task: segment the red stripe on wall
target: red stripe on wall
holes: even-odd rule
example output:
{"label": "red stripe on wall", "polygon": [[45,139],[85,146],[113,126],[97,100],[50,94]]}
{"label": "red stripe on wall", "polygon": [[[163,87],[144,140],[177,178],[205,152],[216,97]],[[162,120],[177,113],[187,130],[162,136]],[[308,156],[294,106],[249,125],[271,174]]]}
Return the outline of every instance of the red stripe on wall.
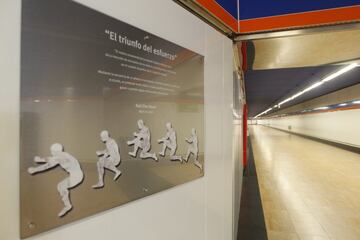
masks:
{"label": "red stripe on wall", "polygon": [[245,71],[248,69],[247,60],[247,42],[243,41],[241,43],[241,47],[242,63],[242,70]]}
{"label": "red stripe on wall", "polygon": [[279,118],[291,117],[294,116],[305,115],[316,114],[332,112],[343,111],[349,110],[360,109],[360,106],[351,106],[349,107],[341,107],[333,109],[324,110],[320,110],[313,112],[306,112],[294,114],[289,113],[288,115],[282,116],[277,116],[277,115],[270,117],[264,117],[260,119],[264,119]]}
{"label": "red stripe on wall", "polygon": [[333,109],[324,110],[320,110],[315,112],[302,113],[305,114],[313,114],[322,113],[331,112],[342,111],[349,110],[360,109],[360,106],[351,106],[349,107],[341,107]]}
{"label": "red stripe on wall", "polygon": [[353,7],[348,7],[332,9],[300,13],[285,15],[245,20],[239,20],[240,29],[240,33],[248,33],[253,32],[275,30],[291,28],[295,28],[312,26],[329,24],[340,23],[355,21],[360,21],[360,6],[351,6]]}
{"label": "red stripe on wall", "polygon": [[246,169],[247,163],[247,124],[248,112],[248,108],[247,104],[244,104],[243,107],[243,169]]}
{"label": "red stripe on wall", "polygon": [[228,26],[235,32],[238,32],[238,20],[236,19],[229,13],[224,9],[216,2],[213,0],[196,0],[196,2],[211,13],[216,17],[223,22]]}

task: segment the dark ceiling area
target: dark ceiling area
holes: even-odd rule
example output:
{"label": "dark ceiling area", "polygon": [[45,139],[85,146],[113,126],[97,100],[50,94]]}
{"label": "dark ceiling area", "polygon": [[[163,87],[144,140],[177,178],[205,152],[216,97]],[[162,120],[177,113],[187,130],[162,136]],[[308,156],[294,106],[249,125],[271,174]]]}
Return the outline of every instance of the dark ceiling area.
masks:
{"label": "dark ceiling area", "polygon": [[[278,103],[288,97],[302,90],[312,84],[337,71],[346,65],[326,65],[326,66],[279,69],[261,70],[250,70],[245,72],[246,97],[249,110],[249,117],[253,117]],[[294,100],[284,104],[282,107],[286,108],[311,99],[330,93],[355,84],[360,83],[360,67],[356,67],[356,68],[300,96]]]}

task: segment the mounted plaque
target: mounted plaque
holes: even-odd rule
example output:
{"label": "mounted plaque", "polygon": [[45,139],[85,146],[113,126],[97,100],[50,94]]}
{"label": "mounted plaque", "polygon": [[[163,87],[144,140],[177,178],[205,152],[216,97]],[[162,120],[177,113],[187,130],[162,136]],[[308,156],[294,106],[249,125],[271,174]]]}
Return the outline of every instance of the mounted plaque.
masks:
{"label": "mounted plaque", "polygon": [[28,237],[126,203],[201,177],[204,173],[204,57],[196,53],[142,30],[74,2],[62,0],[23,0],[22,10],[21,63],[21,161],[20,167],[21,199],[21,237]]}

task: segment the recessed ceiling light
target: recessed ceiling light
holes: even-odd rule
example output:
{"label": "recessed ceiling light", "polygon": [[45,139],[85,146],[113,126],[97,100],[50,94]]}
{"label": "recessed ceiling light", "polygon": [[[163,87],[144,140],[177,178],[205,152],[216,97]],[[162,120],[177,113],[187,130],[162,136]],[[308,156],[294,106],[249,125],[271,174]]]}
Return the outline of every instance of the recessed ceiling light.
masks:
{"label": "recessed ceiling light", "polygon": [[[357,63],[353,63],[346,66],[324,78],[322,80],[315,83],[306,88],[290,97],[284,100],[277,104],[272,108],[266,110],[259,114],[255,116],[255,118],[259,117],[267,113],[273,109],[274,108],[279,108],[284,104],[297,98],[305,93],[310,91],[320,86],[329,81],[334,79],[339,76],[353,69],[359,65]],[[360,104],[360,100],[358,101],[354,101],[353,104]]]}
{"label": "recessed ceiling light", "polygon": [[322,110],[329,109],[329,107],[319,107],[317,108],[313,109],[315,110]]}

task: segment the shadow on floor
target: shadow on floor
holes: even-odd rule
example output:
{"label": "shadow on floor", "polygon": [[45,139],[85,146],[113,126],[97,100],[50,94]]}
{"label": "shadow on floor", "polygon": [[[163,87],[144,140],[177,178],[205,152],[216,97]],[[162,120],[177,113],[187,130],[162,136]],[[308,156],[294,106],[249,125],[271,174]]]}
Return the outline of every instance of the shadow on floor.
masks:
{"label": "shadow on floor", "polygon": [[244,172],[242,189],[240,211],[238,230],[238,240],[268,240],[267,235],[260,193],[257,177],[256,169],[251,145],[250,138],[248,138],[248,146],[247,167]]}

